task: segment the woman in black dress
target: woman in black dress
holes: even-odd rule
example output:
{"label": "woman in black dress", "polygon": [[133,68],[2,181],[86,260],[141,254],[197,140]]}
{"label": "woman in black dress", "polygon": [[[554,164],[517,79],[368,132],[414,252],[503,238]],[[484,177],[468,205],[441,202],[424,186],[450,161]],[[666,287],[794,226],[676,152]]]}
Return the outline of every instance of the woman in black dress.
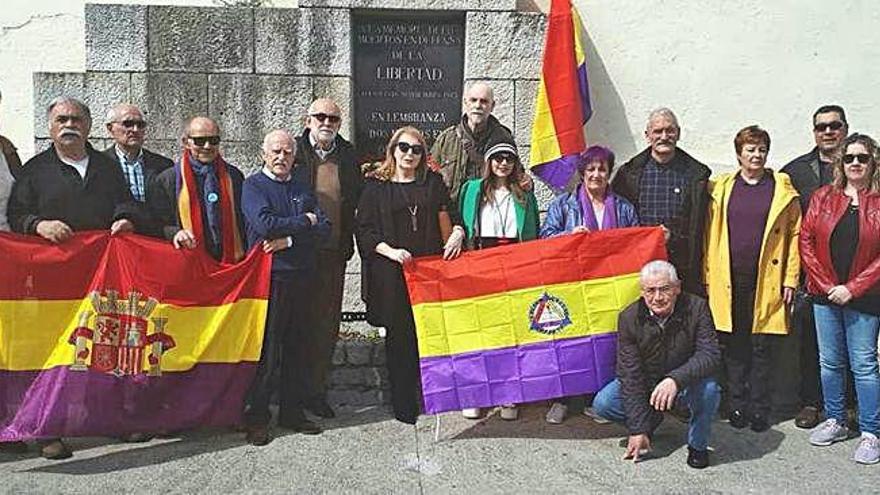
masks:
{"label": "woman in black dress", "polygon": [[[419,396],[419,364],[414,319],[401,267],[417,256],[442,254],[446,260],[460,255],[464,231],[451,208],[448,192],[440,176],[428,169],[426,144],[420,131],[412,127],[403,127],[394,133],[386,148],[386,157],[373,179],[368,181],[361,196],[357,216],[357,240],[362,263],[362,295],[367,307],[367,319],[371,325],[386,327],[386,350],[392,401],[395,418],[405,423],[414,424],[420,411]],[[449,218],[454,225],[444,245],[441,232],[441,218]]]}

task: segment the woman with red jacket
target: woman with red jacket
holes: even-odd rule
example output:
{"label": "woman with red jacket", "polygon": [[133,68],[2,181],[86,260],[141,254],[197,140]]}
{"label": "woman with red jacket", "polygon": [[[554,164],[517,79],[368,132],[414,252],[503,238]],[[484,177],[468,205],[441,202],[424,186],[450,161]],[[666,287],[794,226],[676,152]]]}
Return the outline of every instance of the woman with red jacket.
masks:
{"label": "woman with red jacket", "polygon": [[807,289],[813,298],[820,357],[821,379],[827,420],[811,431],[810,442],[814,445],[825,446],[848,438],[844,399],[845,366],[849,362],[854,378],[858,403],[861,440],[853,456],[856,463],[871,464],[880,462],[880,374],[878,370],[878,329],[880,325],[880,174],[877,167],[877,143],[867,135],[853,134],[844,140],[833,165],[833,182],[814,193],[802,227],[800,249],[803,265],[808,275]]}

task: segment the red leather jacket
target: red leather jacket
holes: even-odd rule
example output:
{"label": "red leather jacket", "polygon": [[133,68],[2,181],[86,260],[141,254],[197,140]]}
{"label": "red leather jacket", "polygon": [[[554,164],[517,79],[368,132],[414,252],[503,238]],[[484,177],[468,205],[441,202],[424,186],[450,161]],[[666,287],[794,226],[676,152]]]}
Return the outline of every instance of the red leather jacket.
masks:
{"label": "red leather jacket", "polygon": [[[811,295],[826,295],[832,286],[841,285],[833,266],[830,249],[830,240],[832,232],[844,214],[850,202],[849,198],[840,190],[828,185],[817,190],[812,196],[809,207],[803,222],[799,242],[802,266],[807,272],[807,290]],[[850,279],[843,284],[855,298],[868,294],[880,294],[880,193],[863,191],[859,193],[859,234],[857,248],[850,272]]]}

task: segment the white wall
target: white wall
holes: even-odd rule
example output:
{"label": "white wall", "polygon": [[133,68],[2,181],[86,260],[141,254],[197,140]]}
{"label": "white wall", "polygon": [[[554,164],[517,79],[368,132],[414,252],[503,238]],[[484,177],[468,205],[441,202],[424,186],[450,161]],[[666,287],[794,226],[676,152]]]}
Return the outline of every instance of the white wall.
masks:
{"label": "white wall", "polygon": [[[880,98],[875,96],[880,68],[880,13],[871,0],[735,0],[702,2],[695,0],[575,0],[586,27],[594,116],[588,128],[589,141],[611,144],[622,159],[643,148],[644,119],[652,107],[669,106],[678,113],[684,131],[680,145],[718,170],[735,164],[731,142],[736,131],[755,122],[768,130],[773,140],[770,162],[779,165],[811,148],[810,117],[816,106],[834,101],[847,109],[851,129],[874,134],[880,131]],[[0,111],[0,132],[18,144],[24,158],[31,156],[33,145],[32,71],[84,71],[83,0],[3,0],[0,10],[0,89],[4,95]],[[211,0],[118,0],[113,3],[214,5]],[[275,6],[294,5],[294,0],[275,0]]]}

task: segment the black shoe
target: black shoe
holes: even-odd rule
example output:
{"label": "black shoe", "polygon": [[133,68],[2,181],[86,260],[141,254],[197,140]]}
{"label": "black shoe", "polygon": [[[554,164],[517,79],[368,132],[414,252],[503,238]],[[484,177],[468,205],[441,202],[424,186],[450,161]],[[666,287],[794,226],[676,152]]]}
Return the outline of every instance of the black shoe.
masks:
{"label": "black shoe", "polygon": [[139,432],[125,435],[119,437],[119,440],[126,443],[142,443],[147,442],[153,439],[155,435],[148,433]]}
{"label": "black shoe", "polygon": [[318,399],[308,403],[305,408],[310,412],[322,418],[329,419],[335,417],[335,412],[327,402],[323,399]]}
{"label": "black shoe", "polygon": [[319,425],[303,417],[290,420],[279,420],[279,426],[286,429],[292,430],[299,433],[310,435],[314,435],[321,434],[323,431]]}
{"label": "black shoe", "polygon": [[22,454],[27,453],[28,449],[26,442],[16,441],[14,442],[0,442],[0,453],[13,454]]}
{"label": "black shoe", "polygon": [[795,424],[798,428],[807,429],[811,429],[817,426],[820,422],[821,416],[819,408],[812,406],[804,406],[795,418]]}
{"label": "black shoe", "polygon": [[245,438],[248,443],[255,446],[263,446],[268,444],[271,439],[269,435],[267,425],[255,425],[246,427],[246,433]]}
{"label": "black shoe", "polygon": [[703,469],[709,466],[709,454],[708,450],[699,450],[688,446],[688,451],[687,464],[691,467],[697,469]]}
{"label": "black shoe", "polygon": [[728,419],[730,424],[733,428],[740,429],[744,428],[749,425],[749,421],[743,411],[738,409],[730,412]]}
{"label": "black shoe", "polygon": [[50,440],[47,440],[41,444],[41,456],[46,459],[51,460],[59,460],[69,458],[74,454],[61,439],[54,439]]}
{"label": "black shoe", "polygon": [[765,416],[756,413],[756,414],[751,415],[750,422],[750,427],[752,431],[757,432],[762,432],[766,431],[770,428],[770,424]]}

